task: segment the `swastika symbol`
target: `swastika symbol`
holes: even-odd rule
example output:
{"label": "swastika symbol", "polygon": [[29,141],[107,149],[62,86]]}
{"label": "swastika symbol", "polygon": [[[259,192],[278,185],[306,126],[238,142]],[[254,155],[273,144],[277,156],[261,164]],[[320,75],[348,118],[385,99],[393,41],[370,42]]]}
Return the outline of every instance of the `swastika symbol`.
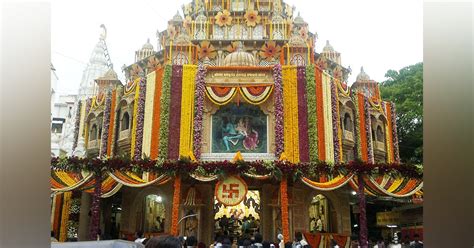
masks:
{"label": "swastika symbol", "polygon": [[238,198],[239,196],[239,192],[240,192],[238,188],[239,188],[239,184],[234,184],[230,183],[232,184],[223,184],[222,194],[222,198]]}

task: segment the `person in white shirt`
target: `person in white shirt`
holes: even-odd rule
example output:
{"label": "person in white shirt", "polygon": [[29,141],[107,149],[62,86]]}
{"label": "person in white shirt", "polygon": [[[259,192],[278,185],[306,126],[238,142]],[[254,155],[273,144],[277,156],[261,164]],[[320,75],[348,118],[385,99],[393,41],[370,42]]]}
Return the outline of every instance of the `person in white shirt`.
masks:
{"label": "person in white shirt", "polygon": [[142,242],[146,239],[143,237],[143,233],[142,231],[138,231],[136,234],[136,238],[137,237],[135,241],[134,242],[142,244]]}

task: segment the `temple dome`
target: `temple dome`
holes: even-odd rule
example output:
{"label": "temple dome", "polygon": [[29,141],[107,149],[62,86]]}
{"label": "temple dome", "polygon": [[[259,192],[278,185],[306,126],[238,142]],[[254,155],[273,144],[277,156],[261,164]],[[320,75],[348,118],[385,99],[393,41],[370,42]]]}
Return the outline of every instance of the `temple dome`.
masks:
{"label": "temple dome", "polygon": [[225,57],[224,62],[223,61],[224,66],[256,66],[257,64],[255,57],[251,54],[247,52],[244,52],[241,47],[241,44],[239,44],[236,51],[231,53]]}
{"label": "temple dome", "polygon": [[364,67],[361,67],[361,71],[360,72],[356,78],[356,80],[357,82],[362,81],[369,81],[370,79],[369,75],[365,73],[364,69],[362,68]]}
{"label": "temple dome", "polygon": [[142,50],[152,50],[154,49],[152,44],[150,43],[150,39],[147,39],[147,43],[146,43],[143,45]]}
{"label": "temple dome", "polygon": [[304,24],[306,23],[302,17],[301,16],[299,12],[298,11],[298,15],[294,20],[294,24],[298,24],[296,25],[301,24],[299,25]]}
{"label": "temple dome", "polygon": [[334,52],[334,47],[333,49],[332,44],[331,46],[329,42],[327,39],[325,47],[323,48],[323,52]]}
{"label": "temple dome", "polygon": [[118,80],[118,77],[116,72],[111,68],[103,75],[103,76],[98,79],[101,80]]}

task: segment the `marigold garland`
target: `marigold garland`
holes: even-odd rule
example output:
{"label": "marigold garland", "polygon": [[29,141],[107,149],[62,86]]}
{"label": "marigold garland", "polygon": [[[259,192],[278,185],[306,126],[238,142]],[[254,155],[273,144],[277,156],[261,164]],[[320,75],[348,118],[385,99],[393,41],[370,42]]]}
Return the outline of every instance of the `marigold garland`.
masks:
{"label": "marigold garland", "polygon": [[81,118],[82,101],[78,101],[77,104],[75,119],[74,134],[74,138],[73,142],[72,151],[73,151],[76,149],[79,136],[79,131]]}
{"label": "marigold garland", "polygon": [[366,113],[364,107],[365,106],[364,101],[364,97],[361,93],[357,93],[357,99],[358,113],[360,117],[360,121],[358,122],[360,126],[360,132],[361,152],[361,159],[365,162],[369,161],[368,158],[368,146],[367,139],[366,124],[367,126],[366,119]]}
{"label": "marigold garland", "polygon": [[160,117],[160,132],[159,153],[158,158],[163,160],[168,159],[168,146],[169,124],[170,99],[171,81],[171,77],[172,69],[171,65],[166,65],[163,77],[162,84],[161,104]]}
{"label": "marigold garland", "polygon": [[308,131],[308,141],[309,157],[309,161],[314,162],[318,160],[318,153],[317,120],[316,97],[316,89],[315,76],[314,65],[310,65],[306,67],[306,82],[307,102],[307,109]]}
{"label": "marigold garland", "polygon": [[203,115],[204,103],[205,85],[206,67],[202,66],[198,67],[195,83],[195,104],[193,130],[194,130],[193,149],[194,155],[196,159],[200,159],[201,155],[202,134],[203,128]]}
{"label": "marigold garland", "polygon": [[104,111],[102,127],[103,127],[102,136],[100,137],[99,156],[101,157],[107,154],[108,141],[109,137],[109,129],[111,126],[111,112],[112,96],[112,92],[108,90],[105,94],[105,107]]}
{"label": "marigold garland", "polygon": [[322,70],[318,68],[316,68],[315,72],[316,78],[315,76],[316,84],[316,98],[317,120],[317,124],[318,146],[318,152],[319,160],[324,161],[326,160],[326,143],[325,145],[326,140],[324,128],[325,126],[324,112],[323,108],[324,104],[323,99],[323,87],[322,74]]}
{"label": "marigold garland", "polygon": [[284,121],[283,119],[284,115],[283,108],[284,110],[283,102],[282,79],[282,68],[280,64],[278,64],[273,67],[273,77],[275,84],[274,95],[275,117],[275,155],[278,159],[282,153],[284,149]]}
{"label": "marigold garland", "polygon": [[163,72],[163,68],[159,67],[156,71],[155,80],[155,89],[153,105],[153,113],[151,142],[150,155],[150,159],[157,159],[159,154],[160,134],[160,124],[161,103]]}
{"label": "marigold garland", "polygon": [[94,191],[92,196],[91,213],[91,217],[89,238],[92,240],[96,240],[99,232],[100,218],[100,200],[102,185],[102,176],[99,172],[95,176],[94,187]]}
{"label": "marigold garland", "polygon": [[193,130],[194,104],[194,100],[195,88],[194,90],[197,68],[195,65],[184,65],[183,68],[182,94],[181,103],[181,116],[180,127],[181,133],[180,137],[179,156],[188,156],[193,150],[193,141],[192,143],[193,135]]}
{"label": "marigold garland", "polygon": [[172,212],[171,228],[171,232],[170,233],[175,236],[178,235],[178,228],[179,210],[180,202],[181,182],[181,177],[177,176],[174,181],[173,201]]}
{"label": "marigold garland", "polygon": [[111,108],[110,113],[110,124],[108,134],[107,144],[107,148],[106,152],[107,156],[111,156],[112,154],[112,145],[114,138],[115,134],[114,129],[115,131],[115,124],[116,118],[115,114],[116,110],[117,91],[115,88],[112,92]]}
{"label": "marigold garland", "polygon": [[132,120],[131,140],[131,146],[130,155],[133,159],[135,156],[136,136],[137,122],[137,116],[139,99],[140,85],[137,85],[135,92],[134,102]]}
{"label": "marigold garland", "polygon": [[65,192],[64,195],[63,200],[63,204],[62,209],[60,226],[59,241],[61,242],[65,242],[67,237],[67,222],[69,218],[69,211],[71,200],[72,192]]}
{"label": "marigold garland", "polygon": [[291,240],[290,235],[289,226],[289,222],[288,201],[288,194],[287,189],[288,191],[287,179],[285,176],[280,183],[280,187],[281,207],[281,212],[282,226],[283,238],[284,242]]}
{"label": "marigold garland", "polygon": [[323,103],[323,107],[324,111],[323,113],[324,119],[324,123],[325,141],[326,161],[333,163],[334,161],[334,145],[333,124],[332,126],[333,121],[332,116],[333,116],[332,111],[332,97],[330,77],[327,73],[323,72],[322,79]]}
{"label": "marigold garland", "polygon": [[169,125],[169,134],[173,134],[173,138],[168,140],[168,159],[179,159],[179,150],[181,135],[180,125],[181,119],[181,107],[182,89],[183,69],[183,65],[172,65],[171,85],[170,100]]}
{"label": "marigold garland", "polygon": [[142,154],[142,149],[144,121],[145,100],[146,92],[146,79],[142,78],[139,85],[140,90],[139,91],[139,95],[137,109],[136,120],[135,139],[136,137],[134,155],[135,159],[137,159],[141,158]]}
{"label": "marigold garland", "polygon": [[156,73],[154,70],[146,76],[146,91],[145,96],[144,113],[143,130],[142,147],[141,152],[144,157],[150,156],[151,146],[152,138],[151,140],[152,132],[152,127],[154,108],[153,110],[154,104],[155,97],[154,99],[156,81],[155,76],[156,78]]}
{"label": "marigold garland", "polygon": [[357,151],[356,158],[359,159],[363,160],[362,155],[361,139],[360,126],[360,113],[359,109],[358,96],[356,95],[352,95],[351,98],[355,106],[355,117],[354,117],[356,125],[354,125],[355,129],[355,136],[354,141],[355,139],[356,153]]}
{"label": "marigold garland", "polygon": [[297,120],[298,128],[298,133],[299,155],[300,153],[299,160],[302,162],[309,162],[309,147],[308,124],[308,110],[306,88],[306,68],[301,66],[297,68],[297,92],[298,96],[297,100],[298,110],[298,122]]}
{"label": "marigold garland", "polygon": [[392,131],[393,143],[393,147],[394,161],[397,163],[401,162],[400,161],[399,150],[397,130],[396,114],[395,105],[392,101],[390,104],[391,108],[391,119],[388,121],[391,121],[392,125]]}
{"label": "marigold garland", "polygon": [[285,153],[288,157],[289,161],[294,162],[299,162],[299,143],[298,120],[298,106],[297,83],[297,70],[296,66],[284,66],[282,73],[284,85],[283,86],[284,115],[284,149]]}
{"label": "marigold garland", "polygon": [[368,153],[367,157],[368,161],[374,163],[374,157],[373,148],[374,148],[371,136],[371,120],[369,111],[369,107],[368,98],[365,96],[363,96],[364,101],[365,121],[365,127],[367,142],[368,149]]}
{"label": "marigold garland", "polygon": [[334,148],[334,162],[338,164],[341,160],[342,151],[340,142],[341,134],[339,116],[339,102],[338,100],[336,87],[334,81],[331,81],[330,85],[331,95],[331,99],[332,121],[332,131]]}

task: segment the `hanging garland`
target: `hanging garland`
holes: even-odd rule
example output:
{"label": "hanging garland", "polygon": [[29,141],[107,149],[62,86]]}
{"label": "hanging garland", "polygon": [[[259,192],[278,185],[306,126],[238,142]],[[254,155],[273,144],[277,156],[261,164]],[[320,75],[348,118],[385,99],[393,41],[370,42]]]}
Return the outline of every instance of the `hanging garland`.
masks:
{"label": "hanging garland", "polygon": [[182,88],[183,70],[183,66],[179,65],[173,65],[172,68],[171,82],[170,101],[169,124],[169,128],[168,133],[173,134],[173,138],[168,140],[168,159],[179,159],[179,148],[181,136],[180,124],[181,120],[181,110]]}
{"label": "hanging garland", "polygon": [[297,68],[297,91],[298,97],[297,101],[298,111],[298,130],[299,138],[298,136],[299,152],[299,160],[302,162],[310,162],[309,155],[310,157],[309,150],[308,123],[308,111],[307,98],[306,87],[307,89],[306,82],[306,68],[302,66]]}
{"label": "hanging garland", "polygon": [[166,65],[164,73],[163,80],[161,100],[160,123],[160,134],[159,153],[158,158],[164,160],[168,158],[168,146],[169,124],[169,114],[170,108],[169,104],[170,104],[171,75],[172,69],[171,65]]}
{"label": "hanging garland", "polygon": [[393,145],[394,149],[393,154],[394,152],[394,159],[396,163],[399,163],[400,161],[399,150],[397,130],[396,114],[395,105],[393,102],[390,102],[391,110],[391,119],[388,121],[391,121],[392,125],[392,129]]}
{"label": "hanging garland", "polygon": [[283,119],[284,115],[283,110],[283,102],[282,79],[282,68],[280,64],[276,64],[273,68],[273,77],[275,84],[274,104],[275,108],[275,155],[278,159],[282,153],[284,149],[284,130]]}
{"label": "hanging garland", "polygon": [[290,236],[289,225],[289,209],[288,203],[289,205],[288,198],[288,182],[286,177],[285,177],[281,180],[280,184],[280,188],[281,206],[281,214],[282,224],[283,240],[287,242],[287,241],[291,240]]}
{"label": "hanging garland", "polygon": [[78,101],[77,106],[75,118],[74,135],[74,139],[72,149],[73,152],[76,149],[79,137],[79,129],[80,125],[82,101]]}
{"label": "hanging garland", "polygon": [[79,220],[81,201],[81,192],[79,191],[73,191],[72,193],[69,210],[69,219],[67,223],[67,238],[70,239],[78,239]]}
{"label": "hanging garland", "polygon": [[194,155],[196,159],[200,159],[201,155],[202,134],[203,130],[203,119],[204,97],[205,85],[206,67],[201,65],[198,69],[196,76],[195,89],[195,108],[194,112],[195,114],[194,118],[193,129],[194,133],[193,146]]}
{"label": "hanging garland", "polygon": [[335,83],[333,80],[331,83],[330,81],[331,99],[332,121],[332,130],[334,150],[334,162],[338,164],[341,160],[341,150],[339,136],[340,138],[339,121],[339,114],[338,107],[339,103],[337,99],[337,93]]}
{"label": "hanging garland", "polygon": [[[103,159],[93,158],[89,158],[67,157],[63,158],[53,157],[51,160],[51,169],[54,171],[64,171],[68,173],[86,171],[108,171],[113,172],[117,170],[137,173],[152,172],[158,175],[163,175],[172,176],[181,175],[185,176],[191,174],[206,176],[247,173],[253,175],[266,175],[271,174],[275,178],[281,178],[284,174],[290,178],[297,179],[303,176],[310,178],[319,178],[320,175],[327,175],[335,177],[351,173],[358,174],[363,173],[375,176],[380,175],[388,175],[395,177],[422,178],[423,174],[422,169],[414,165],[393,163],[389,164],[385,163],[372,164],[357,160],[344,164],[330,164],[323,162],[293,163],[286,161],[239,161],[235,162],[225,161],[192,161],[188,159],[174,160],[151,160],[147,159],[135,160],[130,160],[127,158],[107,158]],[[91,187],[87,185],[82,187]]]}
{"label": "hanging garland", "polygon": [[181,186],[181,177],[177,176],[174,181],[173,202],[172,212],[171,229],[171,235],[178,235],[178,229],[179,209],[180,202]]}
{"label": "hanging garland", "polygon": [[135,159],[139,159],[141,157],[142,149],[143,136],[144,116],[145,103],[146,89],[146,80],[145,78],[141,78],[139,86],[139,94],[137,107],[136,111],[137,111],[136,115],[135,142],[135,147],[133,155]]}
{"label": "hanging garland", "polygon": [[[117,95],[117,91],[115,88],[112,92],[111,100],[110,115],[110,124],[108,130],[108,135],[106,145],[107,143],[106,154],[108,156],[112,156],[113,146],[113,141],[115,137],[115,133],[116,115],[115,117],[116,109]],[[105,112],[104,110],[104,114],[105,116]]]}
{"label": "hanging garland", "polygon": [[161,102],[163,83],[163,67],[159,67],[156,71],[155,84],[155,88],[153,104],[153,116],[152,125],[151,138],[150,159],[157,159],[159,154],[160,134],[160,129],[161,121],[160,117],[161,111]]}
{"label": "hanging garland", "polygon": [[362,156],[361,139],[360,127],[359,125],[360,121],[359,102],[357,96],[358,95],[352,95],[351,98],[355,106],[355,117],[354,117],[356,125],[354,125],[355,129],[355,136],[354,141],[355,139],[356,153],[357,151],[356,158],[359,159],[363,160]]}
{"label": "hanging garland", "polygon": [[314,66],[310,65],[306,67],[306,77],[307,107],[308,132],[309,161],[314,162],[318,160],[318,149],[317,126],[317,121],[316,98],[316,88]]}
{"label": "hanging garland", "polygon": [[182,93],[181,104],[181,115],[180,128],[181,132],[179,148],[179,156],[189,156],[193,151],[193,130],[192,130],[194,122],[193,120],[194,116],[194,105],[195,83],[196,77],[197,67],[193,65],[184,65],[183,68]]}
{"label": "hanging garland", "polygon": [[370,133],[371,127],[371,120],[369,111],[369,107],[368,98],[364,96],[363,97],[364,101],[365,121],[365,128],[367,141],[368,151],[368,162],[374,162],[373,145],[371,135],[371,131]]}
{"label": "hanging garland", "polygon": [[101,143],[99,147],[100,147],[100,151],[99,156],[102,157],[107,154],[108,141],[109,135],[109,128],[111,123],[110,118],[111,107],[112,99],[112,94],[111,90],[106,92],[105,103],[105,107],[103,117],[103,121],[102,125],[103,129],[102,136],[100,137],[100,141]]}

